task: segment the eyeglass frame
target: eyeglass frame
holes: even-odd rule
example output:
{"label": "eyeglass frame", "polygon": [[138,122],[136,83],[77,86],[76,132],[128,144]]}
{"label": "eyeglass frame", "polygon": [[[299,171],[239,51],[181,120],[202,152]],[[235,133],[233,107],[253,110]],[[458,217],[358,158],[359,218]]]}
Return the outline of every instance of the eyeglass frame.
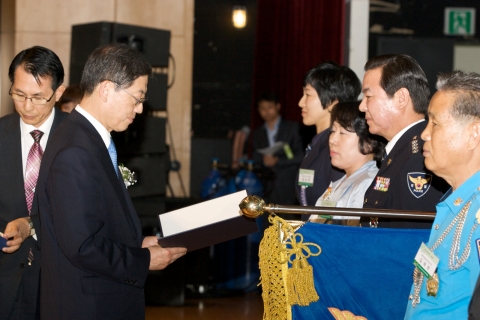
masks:
{"label": "eyeglass frame", "polygon": [[[13,84],[12,84],[9,90],[9,94],[12,98],[12,100],[19,102],[25,102],[28,100],[30,100],[32,104],[37,105],[45,105],[52,100],[56,92],[56,90],[55,89],[52,95],[49,99],[43,98],[35,98],[38,99],[44,99],[45,101],[45,103],[41,104],[36,103],[33,101],[34,97],[30,97],[30,98],[25,95],[18,94],[16,93],[12,93],[11,89],[12,91]],[[14,99],[13,96],[13,95],[20,96],[25,98],[23,101]]]}
{"label": "eyeglass frame", "polygon": [[144,105],[143,104],[144,102],[148,100],[148,98],[146,97],[139,99],[137,98],[117,83],[111,80],[107,80],[110,81],[118,87],[123,91],[125,92],[136,100],[135,104],[133,105],[136,107],[140,104]]}

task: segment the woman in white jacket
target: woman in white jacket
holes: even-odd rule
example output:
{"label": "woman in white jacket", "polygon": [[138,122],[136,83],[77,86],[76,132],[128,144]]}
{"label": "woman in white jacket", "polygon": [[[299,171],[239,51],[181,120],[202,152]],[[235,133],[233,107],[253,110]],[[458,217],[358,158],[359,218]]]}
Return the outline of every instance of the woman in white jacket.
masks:
{"label": "woman in white jacket", "polygon": [[[381,137],[369,133],[364,113],[359,111],[359,101],[338,103],[332,110],[329,143],[330,153],[332,165],[345,171],[345,175],[337,181],[331,182],[329,188],[317,199],[316,206],[335,207],[362,208],[365,191],[371,184],[378,170],[377,161],[381,161],[384,150],[385,140]],[[325,223],[359,226],[359,217],[325,216],[312,215],[309,220],[321,222],[326,219]]]}

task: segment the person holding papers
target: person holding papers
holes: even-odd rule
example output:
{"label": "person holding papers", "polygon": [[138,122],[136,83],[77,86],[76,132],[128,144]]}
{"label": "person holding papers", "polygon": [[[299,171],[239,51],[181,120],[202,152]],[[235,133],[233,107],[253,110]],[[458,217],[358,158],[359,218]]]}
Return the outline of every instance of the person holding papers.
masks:
{"label": "person holding papers", "polygon": [[[303,95],[299,103],[304,125],[315,125],[317,134],[313,138],[306,150],[306,154],[300,165],[296,181],[296,192],[299,203],[304,206],[313,206],[319,197],[326,189],[331,181],[336,181],[343,176],[344,172],[331,165],[328,145],[330,121],[330,115],[335,105],[340,102],[357,100],[361,90],[360,81],[354,72],[347,67],[342,67],[332,63],[322,63],[309,71],[304,78]],[[305,214],[302,218],[306,218]]]}
{"label": "person holding papers", "polygon": [[468,308],[480,271],[480,155],[480,74],[457,71],[450,74],[442,74],[438,77],[437,90],[430,102],[428,109],[428,124],[421,134],[426,167],[434,173],[447,181],[451,188],[436,206],[436,214],[428,242],[420,245],[414,260],[415,268],[413,275],[413,284],[410,292],[405,319],[437,320],[446,319],[468,319]]}
{"label": "person holding papers", "polygon": [[36,189],[41,227],[40,235],[42,256],[41,268],[40,315],[43,320],[76,319],[145,319],[145,300],[143,287],[149,270],[161,270],[185,254],[186,248],[161,248],[155,236],[142,237],[140,222],[126,189],[125,178],[129,174],[119,170],[116,151],[109,132],[126,130],[137,114],[142,112],[151,67],[139,51],[117,43],[95,49],[86,62],[80,84],[83,94],[81,102],[58,127],[52,136],[43,157]]}
{"label": "person holding papers", "polygon": [[280,115],[280,110],[281,106],[277,96],[272,93],[264,93],[258,100],[258,110],[261,117],[265,122],[262,126],[256,129],[253,134],[253,160],[267,169],[270,169],[274,173],[273,181],[263,181],[266,186],[265,201],[271,203],[288,205],[293,204],[298,204],[295,196],[294,185],[295,178],[298,167],[304,155],[302,143],[298,123],[283,119]]}
{"label": "person holding papers", "polygon": [[[370,184],[378,171],[377,163],[381,158],[384,151],[384,139],[378,136],[370,134],[364,113],[359,111],[358,107],[360,102],[348,102],[338,103],[332,111],[331,116],[331,123],[329,141],[330,156],[332,165],[345,171],[345,175],[340,179],[330,183],[330,185],[322,195],[317,199],[316,206],[337,207],[362,208],[363,204],[364,194]],[[328,218],[327,223],[359,226],[359,217],[350,217],[334,216]],[[324,222],[325,216],[311,215],[310,221]]]}

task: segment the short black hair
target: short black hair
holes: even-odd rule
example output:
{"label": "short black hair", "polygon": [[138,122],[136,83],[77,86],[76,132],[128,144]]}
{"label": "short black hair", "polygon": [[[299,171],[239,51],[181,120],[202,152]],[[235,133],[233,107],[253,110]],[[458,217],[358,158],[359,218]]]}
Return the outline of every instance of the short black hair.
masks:
{"label": "short black hair", "polygon": [[365,71],[381,68],[382,72],[380,81],[380,85],[390,99],[399,89],[404,88],[408,90],[416,113],[426,115],[428,110],[429,99],[430,91],[425,73],[416,60],[410,56],[403,54],[388,54],[375,57],[369,60],[364,67]]}
{"label": "short black hair", "polygon": [[[82,75],[80,85],[83,95],[91,95],[97,85],[106,80],[112,81],[121,87],[130,87],[136,79],[142,76],[149,76],[153,73],[150,65],[147,61],[144,55],[137,50],[129,47],[125,44],[113,43],[96,48],[90,55],[85,65]],[[119,87],[114,90],[120,90]]]}
{"label": "short black hair", "polygon": [[386,143],[386,140],[382,137],[370,133],[368,125],[365,118],[365,113],[359,110],[360,101],[352,101],[348,102],[340,102],[332,109],[331,116],[331,126],[335,121],[347,131],[356,133],[359,138],[358,146],[361,153],[365,155],[370,154],[374,154],[374,160],[379,161],[382,157]]}
{"label": "short black hair", "polygon": [[37,83],[40,84],[40,78],[47,78],[51,79],[51,87],[55,92],[64,80],[64,68],[58,56],[51,50],[47,48],[39,46],[34,46],[18,53],[12,61],[9,68],[9,78],[12,84],[14,83],[14,78],[16,69],[21,66],[34,77]]}
{"label": "short black hair", "polygon": [[303,86],[304,87],[308,84],[312,86],[316,91],[320,99],[323,108],[325,109],[336,100],[339,102],[356,100],[360,94],[361,90],[361,84],[356,74],[349,68],[344,66],[340,66],[333,62],[324,62],[311,69],[304,77]]}
{"label": "short black hair", "polygon": [[279,99],[277,95],[275,93],[271,92],[264,92],[259,96],[257,100],[257,104],[262,101],[266,101],[275,103],[275,104],[279,103]]}

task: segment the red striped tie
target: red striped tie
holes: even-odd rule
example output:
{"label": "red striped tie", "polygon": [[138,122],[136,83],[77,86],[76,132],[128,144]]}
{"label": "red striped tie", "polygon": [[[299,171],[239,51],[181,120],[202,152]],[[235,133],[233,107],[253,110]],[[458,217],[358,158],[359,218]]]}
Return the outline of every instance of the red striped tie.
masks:
{"label": "red striped tie", "polygon": [[26,201],[29,214],[30,215],[35,189],[36,183],[37,183],[41,160],[43,155],[43,151],[39,143],[44,133],[38,130],[35,130],[30,133],[34,139],[34,143],[31,148],[28,154],[25,173],[25,178],[24,182]]}

